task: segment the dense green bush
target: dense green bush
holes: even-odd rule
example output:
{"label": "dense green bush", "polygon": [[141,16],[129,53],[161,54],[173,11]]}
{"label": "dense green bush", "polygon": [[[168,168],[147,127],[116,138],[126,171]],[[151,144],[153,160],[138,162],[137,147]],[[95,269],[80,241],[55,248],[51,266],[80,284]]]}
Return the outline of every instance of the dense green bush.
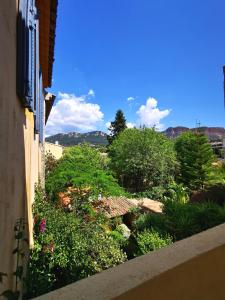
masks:
{"label": "dense green bush", "polygon": [[104,227],[107,221],[105,218],[98,214],[94,214],[90,215],[84,214],[78,217],[74,212],[66,213],[62,209],[56,208],[46,200],[43,199],[43,195],[39,191],[37,194],[34,209],[34,217],[35,219],[34,232],[35,243],[34,248],[30,253],[27,276],[27,297],[32,298],[75,281],[86,277],[126,261],[126,256],[120,248],[119,242],[113,238],[105,231]]}
{"label": "dense green bush", "polygon": [[123,186],[134,192],[139,192],[151,189],[152,187],[165,185],[173,178],[176,166],[177,166],[176,157],[173,145],[173,142],[168,139],[162,134],[153,129],[145,128],[138,129],[132,128],[134,129],[125,129],[113,142],[109,148],[109,155],[111,159],[111,163],[110,166],[115,173],[118,179]]}
{"label": "dense green bush", "polygon": [[204,134],[200,133],[196,133],[189,131],[179,136],[176,140],[175,144],[175,148],[177,153],[177,157],[180,164],[180,173],[179,180],[189,187],[195,189],[203,186],[204,183],[207,179],[209,175],[213,158],[214,158],[212,149],[209,143],[207,138]]}
{"label": "dense green bush", "polygon": [[136,238],[137,244],[137,251],[136,256],[142,255],[148,253],[148,252],[156,250],[166,246],[172,243],[172,238],[168,235],[162,236],[157,232],[153,230],[145,230],[142,232],[137,234]]}
{"label": "dense green bush", "polygon": [[69,148],[64,155],[58,162],[57,166],[48,175],[46,179],[46,191],[51,199],[56,199],[59,192],[66,190],[68,186],[79,187],[91,187],[92,193],[95,195],[101,194],[106,195],[116,196],[125,195],[124,190],[119,186],[117,182],[109,172],[106,168],[105,162],[105,158],[96,150],[92,148],[87,145],[82,145]]}
{"label": "dense green bush", "polygon": [[172,183],[168,185],[167,191],[164,193],[164,197],[163,199],[164,201],[169,199],[170,200],[179,203],[184,204],[188,202],[189,200],[189,192],[188,188],[184,187],[183,184],[179,184],[175,182],[172,182]]}
{"label": "dense green bush", "polygon": [[136,223],[136,227],[138,231],[142,231],[146,229],[153,229],[158,232],[164,235],[168,234],[173,237],[174,240],[179,240],[200,232],[207,229],[215,226],[225,222],[225,208],[213,203],[194,203],[196,204],[188,203],[179,203],[170,201],[166,201],[164,208],[163,215],[144,214],[140,216]]}

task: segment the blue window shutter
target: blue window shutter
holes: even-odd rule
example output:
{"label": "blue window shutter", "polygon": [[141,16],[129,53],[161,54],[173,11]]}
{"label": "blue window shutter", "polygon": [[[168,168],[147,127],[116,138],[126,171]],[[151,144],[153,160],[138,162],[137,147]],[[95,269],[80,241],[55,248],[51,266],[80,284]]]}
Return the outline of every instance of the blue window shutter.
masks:
{"label": "blue window shutter", "polygon": [[28,53],[28,32],[27,23],[28,15],[27,17],[28,7],[28,1],[26,0],[20,0],[19,3],[19,7],[17,23],[17,93],[22,102],[25,107],[29,107],[29,102],[28,102],[26,97],[27,93],[27,81],[28,63],[27,59]]}
{"label": "blue window shutter", "polygon": [[35,5],[35,0],[19,0],[19,8],[17,30],[17,93],[23,104],[26,107],[31,111],[35,111],[35,83],[36,58],[35,54],[36,48],[36,43],[35,38],[36,34],[37,12]]}

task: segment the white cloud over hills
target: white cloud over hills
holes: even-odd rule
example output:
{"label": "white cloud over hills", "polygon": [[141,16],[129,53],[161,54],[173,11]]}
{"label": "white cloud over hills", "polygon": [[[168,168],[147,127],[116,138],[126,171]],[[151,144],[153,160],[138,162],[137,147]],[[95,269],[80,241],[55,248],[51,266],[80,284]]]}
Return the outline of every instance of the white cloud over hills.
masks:
{"label": "white cloud over hills", "polygon": [[95,130],[99,124],[103,119],[104,115],[99,105],[88,102],[88,98],[93,97],[95,94],[93,90],[89,90],[88,94],[79,97],[73,94],[61,93],[57,94],[59,99],[55,106],[53,106],[47,125],[46,130],[46,135],[52,135],[60,132],[77,131],[88,131]]}
{"label": "white cloud over hills", "polygon": [[[136,113],[138,117],[136,121],[134,122],[127,121],[127,124],[126,124],[128,128],[132,128],[136,127],[138,128],[141,126],[149,127],[150,128],[154,127],[158,130],[163,130],[165,125],[161,123],[162,119],[163,119],[169,115],[171,111],[171,109],[160,110],[158,107],[158,101],[155,99],[151,97],[147,99],[145,104],[140,106]],[[129,103],[136,99],[132,97],[127,98],[128,104]],[[106,128],[108,129],[110,125],[110,122],[106,122],[108,123],[105,123]],[[132,98],[132,100],[128,100],[130,98]],[[125,115],[126,117],[126,113],[125,111]]]}
{"label": "white cloud over hills", "polygon": [[[58,100],[53,107],[46,126],[46,136],[53,135],[59,133],[74,132],[72,131],[83,132],[97,130],[101,130],[104,125],[104,115],[99,104],[91,103],[95,96],[94,90],[90,89],[86,95],[77,96],[73,94],[63,93],[58,93]],[[160,110],[158,107],[158,101],[153,98],[148,98],[145,104],[141,105],[136,112],[136,117],[132,120],[127,120],[127,127],[130,128],[142,126],[150,127],[154,127],[158,130],[163,130],[164,126],[161,121],[170,114],[171,109]],[[128,105],[134,101],[135,97],[128,97]],[[106,122],[104,127],[108,129],[111,122]],[[125,115],[126,117],[126,111],[124,111]]]}
{"label": "white cloud over hills", "polygon": [[164,126],[161,122],[161,120],[167,116],[168,116],[171,111],[170,109],[162,110],[161,110],[156,106],[158,106],[158,102],[156,99],[152,98],[148,98],[145,105],[141,105],[137,112],[138,118],[138,124],[140,125],[144,125],[147,127],[154,127],[159,130],[162,130]]}

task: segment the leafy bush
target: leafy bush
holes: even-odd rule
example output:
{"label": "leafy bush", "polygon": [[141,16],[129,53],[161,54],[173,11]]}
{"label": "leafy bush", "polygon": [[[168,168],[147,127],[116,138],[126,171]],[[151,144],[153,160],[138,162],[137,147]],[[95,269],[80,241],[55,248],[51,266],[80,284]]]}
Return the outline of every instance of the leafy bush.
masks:
{"label": "leafy bush", "polygon": [[177,163],[176,162],[176,155],[173,146],[173,142],[168,139],[162,134],[153,129],[145,128],[138,129],[134,128],[132,129],[126,129],[122,132],[119,135],[113,142],[109,148],[109,155],[111,159],[110,165],[122,185],[133,192],[139,192],[151,189],[152,187],[159,186],[163,186],[169,182],[173,177]]}
{"label": "leafy bush", "polygon": [[178,203],[184,204],[188,202],[189,201],[189,197],[188,190],[187,188],[182,185],[184,184],[177,184],[176,182],[172,182],[168,187],[167,191],[164,195],[164,200],[168,199],[168,198],[172,201],[174,201]]}
{"label": "leafy bush", "polygon": [[136,222],[136,228],[138,231],[142,231],[146,229],[153,229],[161,234],[165,235],[166,233],[173,237],[174,240],[179,240],[190,236],[197,233],[225,222],[225,208],[213,203],[195,203],[197,204],[187,203],[187,204],[169,201],[167,201],[164,206],[163,215],[143,214]]}
{"label": "leafy bush", "polygon": [[115,230],[114,230],[110,232],[109,231],[109,236],[110,236],[122,247],[123,247],[127,244],[127,240],[119,231]]}
{"label": "leafy bush", "polygon": [[208,175],[207,181],[207,185],[212,185],[225,184],[225,163],[217,162],[211,169]]}
{"label": "leafy bush", "polygon": [[139,198],[149,198],[154,200],[158,200],[160,201],[164,200],[164,197],[167,190],[165,186],[156,186],[143,192],[138,193],[135,195]]}
{"label": "leafy bush", "polygon": [[140,216],[135,222],[135,227],[137,231],[143,231],[147,229],[153,229],[159,233],[163,235],[167,233],[168,230],[167,225],[167,218],[163,213],[163,215],[148,213],[147,213],[140,215]]}
{"label": "leafy bush", "polygon": [[82,145],[69,148],[64,155],[59,161],[56,167],[49,175],[46,179],[46,191],[51,199],[55,200],[59,192],[64,191],[70,186],[77,187],[91,187],[92,192],[95,196],[99,194],[115,196],[125,195],[124,190],[119,186],[117,182],[109,172],[105,168],[105,160],[97,150],[93,149],[87,145]]}
{"label": "leafy bush", "polygon": [[36,196],[36,201],[34,207],[34,217],[35,219],[34,232],[35,243],[34,248],[30,253],[27,276],[28,280],[27,284],[28,298],[32,298],[80,279],[94,274],[103,270],[121,263],[126,260],[126,256],[120,248],[119,242],[108,235],[104,228],[106,220],[97,214],[77,216],[74,212],[67,213],[60,209],[53,206],[38,192]]}
{"label": "leafy bush", "polygon": [[172,243],[172,238],[168,235],[164,236],[164,237],[159,235],[159,233],[153,230],[145,230],[142,232],[137,234],[136,238],[138,250],[137,251],[137,256],[145,254],[151,251],[153,251],[159,249],[168,245]]}

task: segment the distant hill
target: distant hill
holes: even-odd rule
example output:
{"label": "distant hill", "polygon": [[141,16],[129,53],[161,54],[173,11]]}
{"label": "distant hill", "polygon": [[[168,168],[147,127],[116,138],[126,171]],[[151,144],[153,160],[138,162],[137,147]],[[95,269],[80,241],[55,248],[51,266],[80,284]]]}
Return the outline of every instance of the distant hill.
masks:
{"label": "distant hill", "polygon": [[91,131],[93,132],[81,133],[74,132],[66,133],[60,133],[46,138],[46,141],[51,143],[55,143],[57,140],[60,145],[66,146],[70,146],[77,145],[83,143],[88,143],[96,146],[97,145],[102,145],[104,146],[108,144],[107,139],[107,134],[101,131]]}
{"label": "distant hill", "polygon": [[177,127],[170,127],[168,128],[164,131],[163,132],[166,136],[170,138],[174,138],[178,136],[184,132],[189,130],[194,131],[198,130],[199,131],[203,132],[209,139],[211,141],[217,141],[222,140],[225,136],[225,129],[221,127],[206,127],[192,128],[191,129],[186,127],[179,126]]}
{"label": "distant hill", "polygon": [[[100,131],[91,131],[93,132],[81,133],[74,132],[66,133],[60,133],[46,138],[46,142],[55,143],[57,140],[59,144],[65,146],[70,146],[77,145],[83,143],[88,143],[95,146],[100,145],[106,146],[108,144],[107,139],[107,133]],[[200,127],[198,129],[207,135],[210,141],[217,141],[222,140],[225,136],[225,129],[221,127]],[[177,126],[179,127],[168,127],[165,131],[161,132],[170,138],[174,138],[178,136],[184,132],[190,130],[195,132],[196,128],[191,129],[187,127]]]}

